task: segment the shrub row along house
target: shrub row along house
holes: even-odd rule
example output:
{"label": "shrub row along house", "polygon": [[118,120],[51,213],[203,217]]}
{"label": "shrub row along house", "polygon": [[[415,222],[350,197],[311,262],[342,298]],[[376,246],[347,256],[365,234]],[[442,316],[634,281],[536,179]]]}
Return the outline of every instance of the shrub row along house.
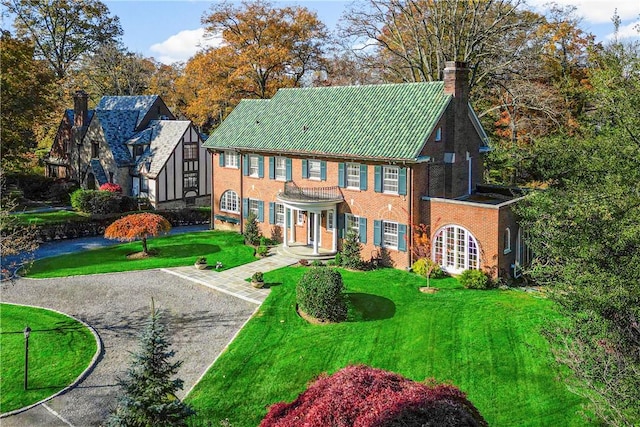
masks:
{"label": "shrub row along house", "polygon": [[88,108],[88,94],[79,90],[74,96],[74,109],[65,112],[46,162],[46,176],[76,181],[84,189],[94,189],[107,182],[119,184],[126,195],[146,197],[155,208],[172,208],[187,205],[206,205],[210,204],[211,184],[211,173],[206,151],[202,146],[202,139],[190,121],[177,120],[159,96],[104,96],[93,111]]}
{"label": "shrub row along house", "polygon": [[249,212],[255,212],[263,234],[282,241],[286,250],[295,253],[302,247],[311,248],[312,256],[330,255],[339,251],[348,229],[355,229],[363,246],[362,258],[384,258],[400,269],[412,265],[412,224],[426,224],[431,232],[432,255],[446,271],[455,274],[467,269],[483,269],[495,276],[512,276],[525,258],[521,232],[509,207],[519,195],[507,189],[480,185],[483,174],[483,154],[488,152],[487,137],[468,101],[468,69],[464,63],[448,62],[442,82],[335,87],[280,89],[271,100],[243,100],[203,145],[212,152],[212,218],[214,227],[240,230]]}

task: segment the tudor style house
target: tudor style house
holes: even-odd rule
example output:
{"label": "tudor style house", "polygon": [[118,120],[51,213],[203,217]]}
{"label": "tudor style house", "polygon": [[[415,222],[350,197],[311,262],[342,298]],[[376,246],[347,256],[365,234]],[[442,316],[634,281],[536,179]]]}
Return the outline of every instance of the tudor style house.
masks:
{"label": "tudor style house", "polygon": [[335,87],[280,89],[271,100],[243,100],[203,145],[212,152],[212,222],[215,228],[230,228],[241,231],[242,223],[250,211],[256,213],[262,234],[281,240],[285,251],[311,253],[309,257],[336,254],[348,229],[356,230],[362,245],[363,260],[385,258],[398,268],[408,268],[414,261],[412,224],[427,224],[431,234],[432,257],[448,272],[456,274],[468,269],[483,269],[495,276],[509,277],[518,274],[518,265],[526,262],[521,233],[510,207],[520,195],[507,189],[480,185],[483,174],[483,155],[489,150],[487,137],[468,101],[468,69],[464,63],[448,62],[442,82]]}
{"label": "tudor style house", "polygon": [[46,162],[46,176],[74,180],[86,189],[94,189],[107,182],[119,184],[127,195],[148,198],[154,208],[174,208],[192,205],[205,205],[210,202],[211,186],[211,175],[207,151],[202,146],[202,139],[190,121],[176,120],[159,96],[104,96],[93,111],[88,108],[88,94],[79,90],[74,96],[74,109],[65,112]]}

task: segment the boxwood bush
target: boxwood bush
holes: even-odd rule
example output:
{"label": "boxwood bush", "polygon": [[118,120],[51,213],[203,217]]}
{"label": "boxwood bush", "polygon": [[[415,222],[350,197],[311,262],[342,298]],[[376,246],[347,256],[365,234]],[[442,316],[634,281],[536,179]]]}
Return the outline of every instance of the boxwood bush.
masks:
{"label": "boxwood bush", "polygon": [[298,282],[296,290],[297,303],[300,310],[311,316],[324,321],[339,322],[345,320],[347,316],[347,307],[343,292],[344,286],[341,274],[335,269],[314,267],[305,272],[305,273]]}
{"label": "boxwood bush", "polygon": [[460,282],[465,288],[470,289],[489,289],[493,287],[493,283],[487,275],[487,274],[480,270],[472,269],[468,270],[465,270],[458,278]]}
{"label": "boxwood bush", "polygon": [[108,191],[94,190],[88,190],[78,189],[71,194],[71,203],[73,208],[78,211],[83,212],[90,213],[94,215],[105,215],[113,213],[120,213],[133,210],[137,208],[137,202],[132,198],[121,194]]}

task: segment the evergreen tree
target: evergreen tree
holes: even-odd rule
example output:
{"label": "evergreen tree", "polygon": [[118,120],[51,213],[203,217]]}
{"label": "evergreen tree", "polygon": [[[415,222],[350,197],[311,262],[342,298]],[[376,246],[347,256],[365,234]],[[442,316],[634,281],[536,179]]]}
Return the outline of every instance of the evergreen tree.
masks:
{"label": "evergreen tree", "polygon": [[261,234],[258,225],[257,218],[256,214],[252,211],[250,211],[246,219],[245,223],[244,234],[245,244],[258,245],[260,241]]}
{"label": "evergreen tree", "polygon": [[343,243],[342,254],[342,266],[353,269],[361,269],[363,266],[363,262],[361,258],[361,252],[362,246],[360,242],[358,233],[353,230],[349,230],[347,233]]}
{"label": "evergreen tree", "polygon": [[179,379],[171,379],[177,372],[182,362],[171,363],[170,360],[176,353],[170,349],[170,343],[166,337],[165,327],[161,322],[161,313],[152,306],[151,316],[140,338],[140,349],[137,353],[133,353],[133,359],[124,380],[118,381],[124,392],[118,401],[118,405],[108,421],[109,426],[153,427],[162,426],[185,426],[187,418],[194,413],[193,409],[176,397],[175,392],[183,388],[183,381]]}

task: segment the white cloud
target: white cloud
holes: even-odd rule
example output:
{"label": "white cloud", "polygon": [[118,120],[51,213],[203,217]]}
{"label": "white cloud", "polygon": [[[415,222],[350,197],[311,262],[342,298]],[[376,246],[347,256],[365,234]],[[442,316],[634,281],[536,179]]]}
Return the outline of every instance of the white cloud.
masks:
{"label": "white cloud", "polygon": [[[627,25],[623,25],[619,26],[618,37],[621,41],[623,39],[634,38],[640,38],[640,19]],[[614,37],[614,32],[606,36],[606,40],[612,40]]]}
{"label": "white cloud", "polygon": [[213,47],[221,45],[223,39],[218,35],[210,37],[205,37],[205,32],[204,28],[200,28],[193,30],[183,30],[176,34],[171,36],[163,42],[154,44],[149,49],[158,54],[157,60],[163,63],[168,64],[181,61],[185,62],[203,48]]}
{"label": "white cloud", "polygon": [[[611,19],[616,9],[618,14],[623,21],[631,19],[636,19],[640,14],[640,1],[634,0],[554,0],[554,2],[560,5],[573,5],[577,7],[576,11],[578,15],[583,17],[587,22],[596,24],[603,23],[611,23]],[[530,0],[528,3],[543,12],[545,8],[544,6],[549,3],[549,0]]]}

